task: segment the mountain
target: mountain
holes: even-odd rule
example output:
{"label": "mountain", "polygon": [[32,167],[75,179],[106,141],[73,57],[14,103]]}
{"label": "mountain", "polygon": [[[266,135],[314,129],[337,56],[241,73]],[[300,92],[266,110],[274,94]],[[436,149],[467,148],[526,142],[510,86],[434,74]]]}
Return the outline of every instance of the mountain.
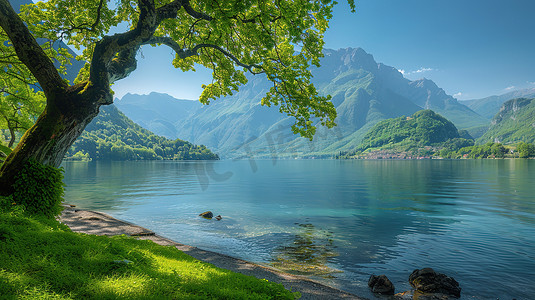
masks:
{"label": "mountain", "polygon": [[496,115],[504,103],[509,100],[517,98],[531,98],[535,97],[535,88],[529,88],[531,89],[526,89],[514,91],[505,94],[492,96],[480,99],[466,100],[460,102],[465,105],[482,116],[490,120]]}
{"label": "mountain", "polygon": [[378,123],[365,135],[358,150],[365,150],[369,148],[381,148],[387,146],[393,146],[400,145],[412,147],[419,147],[432,146],[453,139],[461,137],[455,125],[448,120],[431,110],[421,110],[408,117],[403,116],[398,118],[383,120]]}
{"label": "mountain", "polygon": [[507,101],[503,104],[499,111],[492,120],[488,131],[476,141],[480,144],[483,144],[489,142],[498,142],[508,144],[519,142],[531,143],[535,143],[535,98],[531,99],[523,98],[518,98]]}
{"label": "mountain", "polygon": [[[348,151],[356,148],[366,133],[379,121],[411,114],[423,109],[431,109],[449,119],[459,128],[464,129],[487,125],[488,121],[447,94],[432,81],[427,79],[412,81],[407,79],[395,68],[376,62],[372,56],[360,48],[348,48],[337,50],[325,50],[320,68],[313,69],[313,81],[321,94],[330,94],[338,113],[336,121],[338,126],[332,129],[318,128],[317,134],[312,142],[292,134],[289,127],[293,123],[292,119],[279,113],[277,108],[267,108],[260,105],[260,100],[271,85],[262,75],[249,76],[249,83],[241,87],[239,92],[196,109],[191,109],[189,116],[165,120],[175,125],[177,135],[198,144],[204,144],[216,150],[226,158],[251,156],[262,157],[285,156],[329,156],[340,151]],[[134,121],[146,124],[159,118],[150,119],[148,114],[141,116],[144,110],[140,109],[136,112],[124,110]],[[163,110],[157,110],[161,116]],[[167,131],[172,134],[172,128]]]}
{"label": "mountain", "polygon": [[208,160],[220,159],[217,155],[213,153],[204,146],[197,146],[185,141],[178,139],[174,140],[170,140],[164,137],[158,136],[136,124],[119,111],[113,104],[109,106],[102,106],[99,113],[86,128],[82,134],[75,142],[66,155],[66,159],[83,160],[91,159],[106,160]]}
{"label": "mountain", "polygon": [[136,123],[158,135],[161,135],[170,138],[174,138],[178,137],[178,133],[174,123],[191,115],[203,105],[197,101],[176,99],[166,94],[153,92],[148,95],[140,95],[126,94],[120,99],[114,101],[115,105],[126,115],[133,119]]}

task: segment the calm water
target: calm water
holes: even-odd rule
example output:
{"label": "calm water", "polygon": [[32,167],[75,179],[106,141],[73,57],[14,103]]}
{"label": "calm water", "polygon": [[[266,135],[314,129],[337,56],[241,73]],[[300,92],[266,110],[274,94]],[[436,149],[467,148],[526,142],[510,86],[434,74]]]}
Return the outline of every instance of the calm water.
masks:
{"label": "calm water", "polygon": [[[468,160],[380,161],[280,160],[251,161],[185,162],[133,162],[65,163],[66,200],[83,208],[104,211],[118,218],[133,222],[180,242],[252,261],[306,273],[316,279],[363,296],[373,298],[366,287],[370,274],[386,274],[396,286],[396,292],[409,290],[408,277],[413,269],[429,267],[453,277],[461,283],[463,299],[532,299],[535,282],[535,160]],[[224,218],[220,221],[202,219],[197,215],[207,209]]]}

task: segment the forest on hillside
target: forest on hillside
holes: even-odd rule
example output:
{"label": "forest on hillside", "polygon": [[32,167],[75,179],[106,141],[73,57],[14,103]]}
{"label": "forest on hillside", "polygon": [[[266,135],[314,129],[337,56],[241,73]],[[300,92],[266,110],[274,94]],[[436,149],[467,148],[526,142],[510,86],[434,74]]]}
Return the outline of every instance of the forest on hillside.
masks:
{"label": "forest on hillside", "polygon": [[171,140],[161,136],[158,136],[136,124],[119,111],[115,106],[111,105],[112,106],[102,107],[98,116],[87,126],[85,130],[69,150],[66,155],[66,160],[184,160],[217,160],[219,157],[203,145],[198,146],[180,139]]}

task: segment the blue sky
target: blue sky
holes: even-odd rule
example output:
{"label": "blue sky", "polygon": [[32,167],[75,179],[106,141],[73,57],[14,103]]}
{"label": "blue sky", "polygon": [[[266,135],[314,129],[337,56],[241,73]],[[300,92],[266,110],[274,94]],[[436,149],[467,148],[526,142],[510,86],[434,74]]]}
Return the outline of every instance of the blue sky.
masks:
{"label": "blue sky", "polygon": [[[433,80],[449,94],[461,100],[479,98],[524,88],[535,88],[535,1],[531,0],[378,0],[357,0],[357,13],[350,13],[347,5],[340,0],[341,4],[336,7],[333,19],[325,37],[326,47],[334,49],[352,47],[360,47],[374,56],[377,61],[394,67],[403,72],[405,77],[412,80],[424,77]],[[115,84],[114,89],[118,98],[128,92],[142,94],[154,91],[168,93],[175,97],[185,99],[196,99],[201,92],[200,85],[210,80],[210,72],[206,71],[183,73],[171,67],[172,51],[165,47],[144,47],[138,63],[138,68],[130,77]]]}

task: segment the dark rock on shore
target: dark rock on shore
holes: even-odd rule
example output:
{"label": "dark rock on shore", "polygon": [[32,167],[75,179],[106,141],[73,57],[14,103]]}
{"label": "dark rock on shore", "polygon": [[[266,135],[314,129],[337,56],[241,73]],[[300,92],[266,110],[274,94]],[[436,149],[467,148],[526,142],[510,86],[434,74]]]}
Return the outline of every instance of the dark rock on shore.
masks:
{"label": "dark rock on shore", "polygon": [[458,282],[453,278],[443,274],[435,272],[432,268],[426,268],[422,269],[416,269],[409,277],[409,283],[418,291],[424,293],[428,293],[450,295],[456,297],[460,297],[461,289]]}
{"label": "dark rock on shore", "polygon": [[393,284],[387,277],[388,276],[382,275],[377,276],[375,275],[371,275],[367,285],[371,288],[372,292],[385,295],[394,295],[395,289],[394,285]]}
{"label": "dark rock on shore", "polygon": [[198,215],[200,216],[207,219],[212,219],[213,217],[213,213],[211,211],[208,211],[204,212]]}

